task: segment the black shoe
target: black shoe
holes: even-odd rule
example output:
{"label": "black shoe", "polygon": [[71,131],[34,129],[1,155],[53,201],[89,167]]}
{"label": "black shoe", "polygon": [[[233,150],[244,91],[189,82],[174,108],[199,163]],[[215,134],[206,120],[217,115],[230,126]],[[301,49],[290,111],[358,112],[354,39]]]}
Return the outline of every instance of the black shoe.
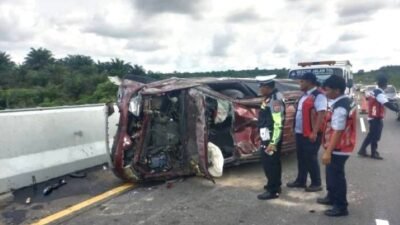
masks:
{"label": "black shoe", "polygon": [[290,188],[306,188],[306,184],[302,184],[296,181],[292,182],[287,183],[287,187]]}
{"label": "black shoe", "polygon": [[377,153],[370,156],[372,157],[370,158],[378,160],[383,160],[383,158]]}
{"label": "black shoe", "polygon": [[[282,191],[281,187],[280,186],[277,192],[277,193],[281,193]],[[268,186],[266,185],[264,185],[264,190],[268,191],[266,190],[268,190]]]}
{"label": "black shoe", "polygon": [[279,197],[279,193],[272,193],[268,191],[267,191],[263,193],[258,195],[257,198],[260,200],[267,200],[274,199]]}
{"label": "black shoe", "polygon": [[363,152],[359,151],[358,154],[359,156],[364,157],[368,157],[368,154],[365,152]]}
{"label": "black shoe", "polygon": [[317,202],[318,204],[327,205],[333,205],[333,202],[327,197],[323,197],[325,198],[317,198]]}
{"label": "black shoe", "polygon": [[310,186],[305,188],[305,191],[308,192],[315,192],[322,191],[322,187],[320,186],[310,185]]}
{"label": "black shoe", "polygon": [[342,210],[335,207],[331,209],[325,211],[324,214],[327,216],[334,217],[347,216],[349,214],[347,209],[344,209]]}

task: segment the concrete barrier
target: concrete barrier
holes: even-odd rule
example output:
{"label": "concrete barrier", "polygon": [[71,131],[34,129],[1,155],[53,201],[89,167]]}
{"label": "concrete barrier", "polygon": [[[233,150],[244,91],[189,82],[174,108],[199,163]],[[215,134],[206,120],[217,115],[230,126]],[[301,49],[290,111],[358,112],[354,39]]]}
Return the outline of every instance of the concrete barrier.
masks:
{"label": "concrete barrier", "polygon": [[[107,162],[109,159],[106,149],[106,107],[103,105],[86,105],[88,106],[64,107],[18,110],[0,111],[0,193],[16,189],[63,175]],[[118,115],[117,110],[109,119],[110,132],[111,137],[115,134]]]}

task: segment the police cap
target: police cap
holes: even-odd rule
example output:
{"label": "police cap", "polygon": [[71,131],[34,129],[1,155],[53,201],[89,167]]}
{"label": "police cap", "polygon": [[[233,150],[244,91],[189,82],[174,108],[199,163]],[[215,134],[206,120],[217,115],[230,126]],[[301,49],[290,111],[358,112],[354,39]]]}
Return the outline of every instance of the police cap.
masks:
{"label": "police cap", "polygon": [[263,86],[271,87],[275,87],[275,81],[273,80],[269,80],[265,81],[260,81],[259,83],[259,87],[265,87]]}

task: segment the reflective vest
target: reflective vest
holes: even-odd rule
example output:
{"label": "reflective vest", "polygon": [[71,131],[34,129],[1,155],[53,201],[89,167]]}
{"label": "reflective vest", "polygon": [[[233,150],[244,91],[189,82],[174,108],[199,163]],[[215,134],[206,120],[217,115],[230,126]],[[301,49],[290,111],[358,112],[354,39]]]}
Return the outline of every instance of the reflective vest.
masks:
{"label": "reflective vest", "polygon": [[[307,98],[303,101],[302,108],[302,118],[303,136],[305,137],[309,137],[312,133],[314,125],[315,126],[317,119],[317,112],[314,106],[316,97],[320,94],[321,94],[320,90],[316,89],[316,90],[306,97]],[[322,123],[319,132],[323,132],[323,125]],[[296,109],[297,111],[297,106]]]}
{"label": "reflective vest", "polygon": [[331,125],[333,112],[336,108],[341,107],[345,108],[347,110],[348,114],[345,128],[342,133],[339,142],[334,149],[334,153],[335,152],[341,155],[350,155],[355,147],[356,143],[357,119],[357,110],[354,103],[353,104],[347,96],[337,101],[328,111],[325,118],[326,120],[325,128],[322,140],[322,143],[325,149],[328,148],[332,135],[334,131]]}
{"label": "reflective vest", "polygon": [[370,118],[379,119],[383,119],[383,118],[385,114],[385,109],[383,105],[379,102],[376,99],[379,94],[382,94],[382,91],[378,89],[376,89],[373,91],[373,95],[369,96],[368,99],[368,117]]}

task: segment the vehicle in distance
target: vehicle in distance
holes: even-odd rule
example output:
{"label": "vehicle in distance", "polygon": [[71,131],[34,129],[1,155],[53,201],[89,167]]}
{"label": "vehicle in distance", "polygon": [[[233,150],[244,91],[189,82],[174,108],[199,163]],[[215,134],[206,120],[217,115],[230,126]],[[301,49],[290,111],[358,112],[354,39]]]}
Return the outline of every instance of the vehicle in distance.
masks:
{"label": "vehicle in distance", "polygon": [[395,87],[392,85],[388,85],[386,89],[384,90],[385,94],[389,100],[389,101],[398,102],[399,98],[398,92],[397,92]]}
{"label": "vehicle in distance", "polygon": [[349,60],[341,61],[336,61],[332,60],[330,61],[323,61],[303,62],[299,62],[298,65],[290,70],[288,76],[291,79],[297,79],[301,77],[304,73],[311,72],[315,74],[320,84],[321,84],[328,78],[332,75],[336,75],[340,76],[344,78],[346,82],[346,87],[345,94],[352,98],[354,97],[354,89],[353,80],[352,65]]}

